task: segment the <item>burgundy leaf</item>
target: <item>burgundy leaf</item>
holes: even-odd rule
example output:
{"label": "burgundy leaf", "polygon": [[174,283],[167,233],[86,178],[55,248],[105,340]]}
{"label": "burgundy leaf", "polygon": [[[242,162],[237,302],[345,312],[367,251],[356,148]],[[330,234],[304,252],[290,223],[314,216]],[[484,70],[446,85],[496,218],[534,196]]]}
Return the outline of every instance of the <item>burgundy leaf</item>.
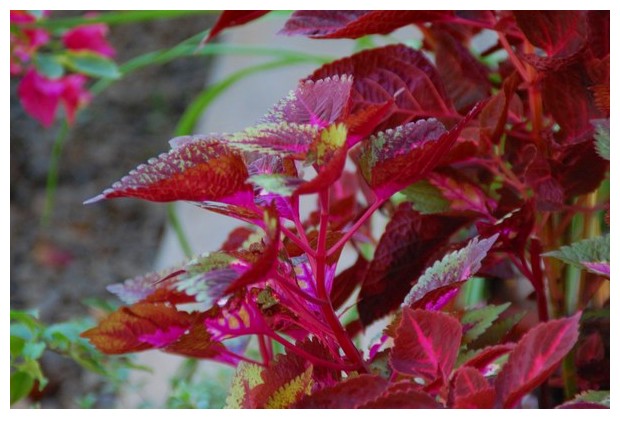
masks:
{"label": "burgundy leaf", "polygon": [[318,39],[325,39],[346,38],[353,39],[372,34],[386,34],[400,27],[417,22],[424,22],[453,17],[453,11],[398,11],[394,10],[374,11],[336,11],[311,10],[307,11],[295,11],[279,34],[292,35],[303,35]]}
{"label": "burgundy leaf", "polygon": [[242,246],[255,231],[253,229],[241,226],[236,228],[230,232],[226,240],[222,245],[221,250],[224,252],[231,252],[240,249]]}
{"label": "burgundy leaf", "polygon": [[346,269],[336,276],[332,289],[330,300],[334,308],[337,309],[341,307],[348,299],[352,294],[355,289],[363,280],[369,263],[364,257],[360,255],[352,266]]}
{"label": "burgundy leaf", "polygon": [[236,26],[239,26],[259,18],[270,11],[258,11],[236,10],[224,10],[215,24],[210,31],[208,36],[204,41],[205,43],[210,41],[225,29]]}
{"label": "burgundy leaf", "polygon": [[514,349],[515,345],[516,344],[510,343],[496,345],[490,346],[478,351],[473,357],[463,363],[463,367],[467,366],[475,368],[484,374],[491,364],[504,355],[510,352]]}
{"label": "burgundy leaf", "polygon": [[242,157],[234,151],[226,147],[221,138],[213,135],[213,137],[198,137],[189,140],[157,158],[151,159],[148,164],[142,164],[100,195],[85,202],[90,203],[105,199],[123,197],[131,197],[160,202],[183,200],[194,201],[234,201],[251,192],[251,188],[245,182],[248,177],[248,173]]}
{"label": "burgundy leaf", "polygon": [[140,351],[155,348],[165,347],[179,339],[192,324],[194,318],[191,314],[179,311],[171,305],[164,303],[137,303],[130,307],[122,307],[102,320],[97,326],[82,333],[81,336],[90,340],[93,345],[102,352],[108,354],[120,354]]}
{"label": "burgundy leaf", "polygon": [[336,75],[317,80],[308,80],[300,82],[296,90],[290,92],[288,96],[280,101],[266,114],[260,123],[281,123],[281,122],[310,125],[324,127],[333,123],[345,116],[348,112],[349,104],[353,81],[352,76],[342,75]]}
{"label": "burgundy leaf", "polygon": [[252,263],[251,267],[232,282],[226,289],[224,294],[230,294],[248,285],[262,281],[268,278],[275,268],[277,262],[280,240],[280,223],[274,208],[270,208],[265,211],[264,221],[266,226],[266,234],[264,248],[259,257]]}
{"label": "burgundy leaf", "polygon": [[[481,133],[488,138],[490,142],[497,144],[503,134],[507,120],[509,111],[516,110],[514,113],[518,116],[522,116],[522,106],[519,99],[513,97],[521,80],[520,76],[515,72],[503,81],[501,90],[491,97],[489,101],[482,110],[479,117],[480,123]],[[512,108],[511,103],[516,106]]]}
{"label": "burgundy leaf", "polygon": [[315,125],[291,123],[285,122],[280,122],[276,123],[261,123],[253,127],[248,128],[240,132],[232,134],[227,137],[227,145],[244,152],[291,157],[295,159],[303,160],[311,144],[319,135],[319,127]]}
{"label": "burgundy leaf", "polygon": [[343,74],[354,76],[353,88],[351,96],[351,112],[354,113],[371,105],[394,101],[395,106],[390,115],[376,128],[383,129],[409,122],[416,119],[432,117],[451,118],[457,115],[449,101],[438,73],[422,53],[404,45],[399,44],[363,51],[350,57],[345,58],[326,65],[315,71],[308,79],[315,80]]}
{"label": "burgundy leaf", "polygon": [[372,375],[360,375],[360,376],[349,378],[333,386],[324,389],[304,398],[295,405],[296,408],[313,409],[350,409],[359,407],[376,398],[387,388],[388,381],[378,376]]}
{"label": "burgundy leaf", "polygon": [[495,200],[487,196],[480,186],[455,172],[449,172],[453,174],[440,174],[432,173],[428,179],[431,184],[440,189],[444,198],[450,202],[451,209],[457,211],[469,211],[478,213],[488,218],[491,217],[491,213],[495,211],[497,204]]}
{"label": "burgundy leaf", "polygon": [[414,310],[404,307],[400,324],[397,329],[393,348],[390,355],[390,362],[393,369],[408,376],[424,378],[425,385],[429,385],[436,381],[446,382],[454,366],[460,345],[462,332],[461,324],[454,318],[439,312],[420,310]]}
{"label": "burgundy leaf", "polygon": [[553,371],[564,357],[576,343],[579,333],[579,320],[581,316],[581,311],[572,317],[554,320],[539,324],[522,337],[499,374],[496,381],[496,389],[499,403],[506,408],[513,408],[517,406],[522,397],[543,382]]}
{"label": "burgundy leaf", "polygon": [[489,96],[491,91],[491,85],[489,79],[489,70],[467,50],[465,46],[446,31],[436,28],[432,28],[431,33],[435,46],[436,65],[447,92],[457,111],[466,113],[471,106]]}
{"label": "burgundy leaf", "polygon": [[478,240],[478,237],[471,240],[466,246],[459,250],[445,255],[441,260],[437,261],[425,271],[423,275],[418,278],[416,283],[404,300],[404,305],[411,306],[424,297],[428,293],[441,288],[460,284],[474,275],[481,268],[481,262],[487,254],[497,239],[498,233],[486,239]]}
{"label": "burgundy leaf", "polygon": [[533,11],[513,11],[517,24],[531,43],[545,51],[547,57],[538,57],[534,55],[526,58],[533,60],[538,67],[549,68],[555,63],[564,64],[578,53],[584,46],[587,36],[586,11]]}
{"label": "burgundy leaf", "polygon": [[358,162],[361,171],[366,181],[379,198],[387,198],[396,192],[421,179],[440,163],[441,159],[445,156],[455,143],[462,129],[483,106],[479,103],[467,116],[448,132],[438,120],[431,119],[414,122],[380,133],[363,142]]}
{"label": "burgundy leaf", "polygon": [[358,308],[362,323],[366,326],[397,308],[402,303],[410,288],[410,284],[423,272],[436,250],[445,244],[453,233],[464,225],[464,219],[437,215],[422,215],[417,212],[413,211],[410,204],[401,204],[393,216],[380,240],[361,287]]}
{"label": "burgundy leaf", "polygon": [[452,380],[450,394],[452,408],[473,409],[485,409],[494,408],[495,400],[495,390],[478,370],[472,367],[465,366],[458,369],[455,373]]}
{"label": "burgundy leaf", "polygon": [[420,386],[413,383],[408,382],[401,385],[392,385],[379,397],[358,407],[364,409],[438,409],[443,408],[442,405],[427,393],[419,390]]}

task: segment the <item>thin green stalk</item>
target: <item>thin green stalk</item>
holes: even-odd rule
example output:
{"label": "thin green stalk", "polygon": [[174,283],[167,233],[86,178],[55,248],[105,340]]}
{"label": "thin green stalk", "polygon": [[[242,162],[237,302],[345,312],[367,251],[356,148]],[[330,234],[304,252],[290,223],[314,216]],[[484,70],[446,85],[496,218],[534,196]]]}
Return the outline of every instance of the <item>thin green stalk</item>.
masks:
{"label": "thin green stalk", "polygon": [[193,254],[193,252],[190,245],[186,234],[180,222],[176,211],[176,207],[174,203],[167,204],[167,211],[168,219],[176,235],[185,257],[190,258]]}
{"label": "thin green stalk", "polygon": [[486,279],[479,277],[474,277],[470,279],[461,287],[459,299],[460,305],[464,308],[470,308],[474,307],[478,304],[485,298],[486,290]]}
{"label": "thin green stalk", "polygon": [[[245,56],[261,56],[274,57],[283,60],[306,62],[310,62],[321,64],[334,60],[334,57],[308,54],[299,51],[260,46],[251,46],[224,44],[208,44],[198,49],[198,44],[207,32],[202,32],[188,39],[169,49],[159,50],[144,54],[134,58],[119,66],[119,71],[123,74],[129,73],[148,66],[167,63],[181,57],[198,56],[236,55]],[[112,79],[100,79],[90,90],[95,94],[102,91],[112,84],[116,80]]]}
{"label": "thin green stalk", "polygon": [[55,196],[58,183],[58,177],[60,160],[63,148],[69,128],[65,119],[61,123],[60,128],[53,144],[51,158],[47,177],[45,202],[41,220],[41,225],[44,229],[49,226],[53,212]]}
{"label": "thin green stalk", "polygon": [[211,15],[220,13],[220,11],[208,10],[137,10],[133,11],[111,12],[102,13],[98,15],[89,17],[80,16],[61,18],[54,18],[47,20],[37,21],[36,26],[45,28],[51,30],[70,28],[81,25],[99,23],[104,23],[110,25],[116,25],[157,20],[170,19],[203,14],[209,14]]}

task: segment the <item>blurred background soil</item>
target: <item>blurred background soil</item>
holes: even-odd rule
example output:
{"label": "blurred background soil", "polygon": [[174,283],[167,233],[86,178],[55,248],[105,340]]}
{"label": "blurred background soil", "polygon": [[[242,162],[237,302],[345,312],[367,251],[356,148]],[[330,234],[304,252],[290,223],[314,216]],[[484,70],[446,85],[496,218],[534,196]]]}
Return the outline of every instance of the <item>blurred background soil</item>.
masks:
{"label": "blurred background soil", "polygon": [[[84,206],[83,201],[99,193],[139,164],[168,149],[168,142],[181,115],[193,98],[204,87],[209,61],[204,57],[177,59],[165,66],[154,66],[135,72],[115,83],[95,98],[88,108],[81,112],[75,125],[71,128],[63,150],[53,216],[48,228],[41,228],[40,221],[45,199],[45,186],[53,142],[59,127],[45,129],[24,113],[16,96],[16,82],[11,81],[11,174],[10,197],[11,248],[10,303],[12,309],[37,309],[44,323],[62,322],[88,313],[84,300],[90,298],[111,298],[104,286],[150,271],[156,254],[166,218],[166,206],[135,200],[115,200]],[[119,64],[140,54],[172,46],[210,27],[215,17],[202,15],[171,20],[118,26],[111,29],[109,39],[117,51],[116,59]],[[102,379],[83,371],[75,363],[47,351],[41,363],[51,382],[40,404],[45,408],[75,408],[77,398],[102,386]],[[102,398],[94,406],[113,407],[115,400]]]}

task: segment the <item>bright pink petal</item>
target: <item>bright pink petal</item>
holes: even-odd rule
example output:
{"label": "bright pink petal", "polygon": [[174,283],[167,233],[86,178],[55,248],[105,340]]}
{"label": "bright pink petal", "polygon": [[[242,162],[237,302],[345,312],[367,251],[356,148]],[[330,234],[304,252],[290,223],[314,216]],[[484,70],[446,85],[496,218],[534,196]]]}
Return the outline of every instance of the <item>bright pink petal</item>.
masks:
{"label": "bright pink petal", "polygon": [[63,77],[62,80],[64,87],[61,97],[67,116],[67,120],[69,124],[72,124],[74,120],[76,111],[82,106],[91,100],[91,94],[84,88],[87,78],[82,75],[74,74]]}
{"label": "bright pink petal", "polygon": [[24,108],[28,114],[35,118],[47,128],[52,125],[59,102],[65,86],[60,80],[51,80],[37,73],[34,69],[29,69],[18,86],[18,95]]}
{"label": "bright pink petal", "polygon": [[115,49],[110,45],[106,39],[108,28],[106,24],[91,24],[77,27],[66,32],[63,36],[62,40],[64,45],[70,50],[86,50],[98,53],[109,58],[113,57],[116,53]]}

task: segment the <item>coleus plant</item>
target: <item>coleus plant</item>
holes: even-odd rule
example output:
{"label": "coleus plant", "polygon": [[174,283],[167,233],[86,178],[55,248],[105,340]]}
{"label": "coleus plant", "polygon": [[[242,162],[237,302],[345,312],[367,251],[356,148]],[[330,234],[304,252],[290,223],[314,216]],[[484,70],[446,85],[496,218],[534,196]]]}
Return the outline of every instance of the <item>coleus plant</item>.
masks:
{"label": "coleus plant", "polygon": [[[298,11],[287,22],[281,33],[319,38],[356,38],[414,24],[423,34],[421,50],[398,44],[369,49],[326,65],[313,72],[253,126],[239,132],[173,138],[170,151],[140,166],[88,203],[123,196],[158,202],[190,201],[204,209],[245,221],[248,225],[234,230],[219,251],[199,256],[180,266],[108,287],[126,304],[83,334],[104,353],[119,354],[151,349],[238,366],[228,401],[229,407],[274,408],[513,408],[538,387],[539,407],[592,408],[608,406],[609,371],[608,322],[609,235],[601,235],[602,213],[608,203],[599,188],[609,170],[609,12]],[[224,12],[211,35],[262,16],[265,11]],[[389,323],[367,350],[358,347],[360,335],[381,318]],[[536,305],[508,295],[512,279],[525,279]],[[462,304],[462,289],[482,284],[475,279],[484,279],[490,295]],[[355,264],[336,272],[340,253],[347,243],[358,254]],[[378,212],[390,219],[380,239],[373,237],[371,218]],[[315,195],[317,209],[304,219],[299,214],[300,197]],[[477,54],[469,46],[483,31],[494,43]],[[347,158],[353,159],[354,172],[344,168]],[[564,400],[551,392],[564,390]]]}

